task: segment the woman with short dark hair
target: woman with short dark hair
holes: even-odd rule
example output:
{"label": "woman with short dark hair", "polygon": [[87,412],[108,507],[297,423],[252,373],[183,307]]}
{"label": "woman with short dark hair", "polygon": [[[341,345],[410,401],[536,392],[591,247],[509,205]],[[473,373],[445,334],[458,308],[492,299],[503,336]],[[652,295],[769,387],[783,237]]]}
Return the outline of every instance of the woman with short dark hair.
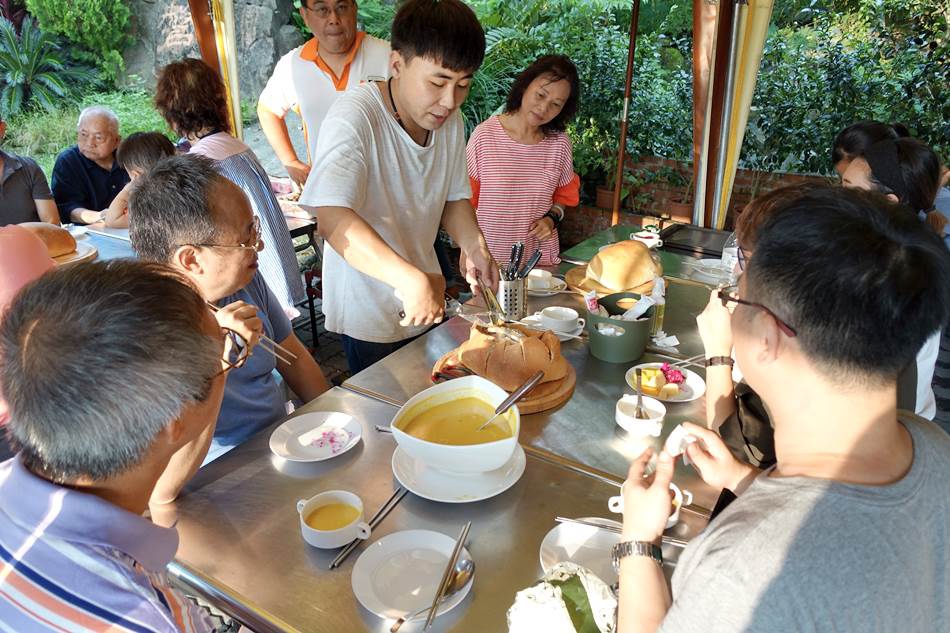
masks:
{"label": "woman with short dark hair", "polygon": [[286,220],[271,187],[269,177],[250,147],[231,135],[224,84],[216,72],[200,60],[189,58],[165,66],[160,73],[156,89],[155,103],[159,111],[174,131],[185,138],[190,145],[189,152],[205,156],[214,160],[218,171],[241,188],[249,199],[255,216],[259,218],[265,249],[259,254],[260,270],[268,286],[291,318],[299,314],[294,306],[305,300],[303,284]]}
{"label": "woman with short dark hair", "polygon": [[542,251],[541,266],[559,263],[559,242],[557,228],[563,220],[565,207],[577,205],[579,198],[579,179],[573,170],[571,142],[564,130],[577,111],[579,96],[579,81],[575,66],[566,56],[548,55],[539,58],[516,77],[509,94],[504,113],[487,119],[476,128],[467,146],[468,171],[473,191],[472,204],[492,255],[497,261],[508,261],[512,243],[525,242],[525,251],[529,253],[538,248]]}

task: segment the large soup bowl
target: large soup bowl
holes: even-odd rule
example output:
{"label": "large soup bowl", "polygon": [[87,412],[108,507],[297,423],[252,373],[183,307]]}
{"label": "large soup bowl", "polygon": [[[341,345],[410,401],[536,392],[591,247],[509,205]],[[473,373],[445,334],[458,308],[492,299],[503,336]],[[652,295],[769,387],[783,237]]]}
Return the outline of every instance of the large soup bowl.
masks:
{"label": "large soup bowl", "polygon": [[495,408],[510,395],[494,383],[477,376],[468,376],[451,380],[431,387],[417,394],[402,406],[390,424],[397,445],[412,457],[435,469],[452,473],[473,474],[488,472],[502,467],[511,457],[517,445],[520,428],[520,414],[516,405],[509,410],[507,419],[512,431],[511,436],[500,440],[470,445],[446,445],[420,439],[403,431],[402,427],[425,410],[451,401],[469,397],[480,398]]}

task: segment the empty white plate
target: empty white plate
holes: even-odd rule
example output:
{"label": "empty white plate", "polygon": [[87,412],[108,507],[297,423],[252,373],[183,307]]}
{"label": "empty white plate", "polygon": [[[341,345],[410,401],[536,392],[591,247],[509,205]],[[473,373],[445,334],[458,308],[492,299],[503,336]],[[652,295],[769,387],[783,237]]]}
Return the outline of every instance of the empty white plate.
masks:
{"label": "empty white plate", "polygon": [[269,443],[271,451],[280,457],[294,462],[312,462],[321,461],[335,457],[348,451],[360,441],[362,433],[362,427],[358,420],[347,414],[339,412],[312,412],[302,414],[286,421],[272,432]]}
{"label": "empty white plate", "polygon": [[[395,619],[430,605],[433,599],[455,545],[455,539],[440,532],[419,529],[396,532],[383,537],[367,546],[354,565],[351,577],[352,589],[357,600],[368,610],[381,618]],[[469,592],[475,576],[467,584],[440,604],[438,615],[443,614],[458,605]],[[459,559],[470,559],[471,555],[464,547]]]}
{"label": "empty white plate", "polygon": [[[620,534],[590,526],[568,523],[560,523],[543,538],[540,550],[540,561],[542,569],[546,573],[557,564],[563,562],[572,562],[591,571],[607,584],[615,583],[617,576],[611,562],[611,548],[620,541]],[[604,525],[620,528],[621,523],[609,519],[585,517],[584,520]]]}
{"label": "empty white plate", "polygon": [[[663,402],[687,402],[695,400],[701,397],[705,393],[706,387],[705,381],[696,373],[684,367],[675,367],[683,373],[685,381],[680,384],[680,391],[674,398],[661,398],[657,396],[651,396]],[[636,368],[660,368],[663,363],[643,363],[630,368],[625,375],[625,379],[628,385],[635,390],[636,380]]]}
{"label": "empty white plate", "polygon": [[448,503],[466,503],[484,500],[502,493],[515,484],[523,474],[526,466],[526,457],[523,449],[520,445],[516,445],[513,455],[505,465],[498,469],[484,473],[468,475],[449,473],[432,468],[419,461],[414,459],[398,446],[394,452],[392,460],[393,473],[401,485],[420,497],[434,501]]}

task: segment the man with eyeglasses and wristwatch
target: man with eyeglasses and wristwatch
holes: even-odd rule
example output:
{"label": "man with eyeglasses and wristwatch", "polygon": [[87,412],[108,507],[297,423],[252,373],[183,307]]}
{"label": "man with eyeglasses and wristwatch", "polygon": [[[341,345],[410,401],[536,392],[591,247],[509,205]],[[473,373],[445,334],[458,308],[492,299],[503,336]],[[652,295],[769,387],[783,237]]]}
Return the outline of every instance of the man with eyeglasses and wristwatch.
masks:
{"label": "man with eyeglasses and wristwatch", "polygon": [[[212,161],[202,156],[184,155],[164,159],[135,181],[130,193],[130,234],[133,247],[142,259],[165,262],[184,273],[196,286],[204,299],[222,312],[232,310],[239,311],[252,320],[256,330],[289,351],[275,350],[279,357],[262,344],[250,354],[233,358],[234,369],[229,374],[220,413],[206,464],[287,415],[285,388],[275,379],[274,369],[303,403],[312,400],[329,388],[321,369],[295,334],[279,303],[258,272],[258,253],[263,247],[258,222],[243,191],[235,184],[217,172]],[[174,462],[156,490],[156,500],[172,500],[186,480],[173,470]]]}
{"label": "man with eyeglasses and wristwatch", "polygon": [[[343,92],[364,82],[387,79],[390,48],[387,42],[357,30],[357,0],[297,0],[296,4],[302,20],[315,37],[283,56],[278,62],[258,101],[258,117],[266,138],[293,181],[301,187],[306,183],[315,149],[320,126],[330,107]],[[299,158],[291,142],[285,118],[289,110],[296,110],[303,120],[308,154],[305,161]]]}
{"label": "man with eyeglasses and wristwatch", "polygon": [[77,144],[61,152],[57,158],[52,172],[51,187],[62,223],[92,224],[104,220],[110,204],[130,180],[128,173],[116,161],[116,150],[121,140],[118,118],[112,110],[103,106],[93,106],[84,109],[80,114],[77,126]]}
{"label": "man with eyeglasses and wristwatch", "polygon": [[781,199],[759,230],[754,254],[735,288],[716,297],[734,309],[729,317],[736,358],[749,384],[762,398],[774,423],[776,464],[761,471],[736,459],[716,432],[700,425],[683,423],[695,440],[685,452],[705,482],[737,497],[682,551],[668,590],[659,545],[671,506],[669,486],[674,470],[674,457],[661,451],[654,477],[643,476],[653,451],[647,451],[633,463],[623,489],[625,511],[620,543],[612,550],[620,587],[618,633],[710,633],[746,631],[812,632],[865,630],[925,633],[945,629],[950,601],[945,579],[950,560],[950,500],[946,488],[950,473],[950,438],[932,422],[898,408],[898,376],[927,338],[940,329],[950,314],[950,254],[939,237],[910,213],[879,195],[823,186],[802,195]]}

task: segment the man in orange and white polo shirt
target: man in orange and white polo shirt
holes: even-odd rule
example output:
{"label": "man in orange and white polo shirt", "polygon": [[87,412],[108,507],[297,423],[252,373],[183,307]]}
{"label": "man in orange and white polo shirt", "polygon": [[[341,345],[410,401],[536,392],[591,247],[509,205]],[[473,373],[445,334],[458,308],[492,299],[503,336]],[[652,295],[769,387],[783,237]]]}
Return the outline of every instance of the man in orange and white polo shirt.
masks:
{"label": "man in orange and white polo shirt", "polygon": [[[339,95],[346,90],[371,80],[385,80],[389,75],[390,43],[357,30],[357,4],[355,0],[298,0],[300,16],[315,37],[283,56],[278,62],[258,101],[258,116],[265,136],[290,177],[302,187],[310,171],[309,159],[314,153],[319,127],[330,107]],[[290,109],[298,111],[304,122],[308,153],[307,162],[301,161],[293,148],[284,118]]]}

